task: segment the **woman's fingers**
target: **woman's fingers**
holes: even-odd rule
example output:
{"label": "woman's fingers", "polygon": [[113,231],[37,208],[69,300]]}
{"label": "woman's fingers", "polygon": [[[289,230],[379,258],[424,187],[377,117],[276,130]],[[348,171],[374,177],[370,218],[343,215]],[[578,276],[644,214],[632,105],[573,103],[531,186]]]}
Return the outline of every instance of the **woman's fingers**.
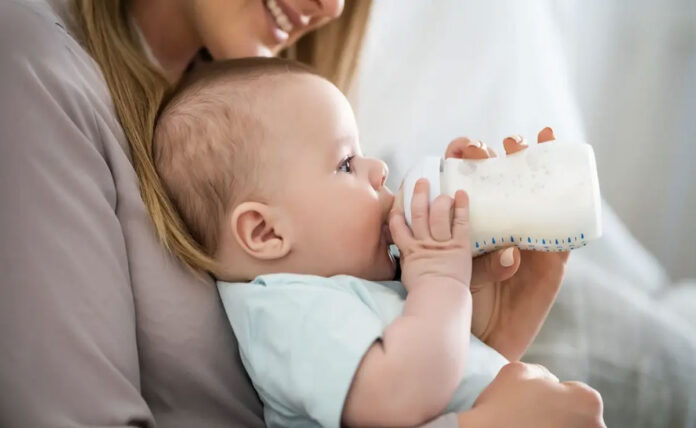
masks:
{"label": "woman's fingers", "polygon": [[545,128],[541,130],[538,134],[538,143],[542,143],[550,141],[555,140],[555,137],[553,131],[551,127],[545,127]]}
{"label": "woman's fingers", "polygon": [[464,153],[470,156],[464,157],[467,159],[486,159],[491,157],[491,149],[486,144],[479,140],[469,142],[468,151]]}
{"label": "woman's fingers", "polygon": [[488,155],[489,158],[493,158],[497,157],[497,153],[492,147],[488,146],[486,146],[486,148]]}
{"label": "woman's fingers", "polygon": [[506,280],[514,275],[519,267],[521,261],[519,250],[515,247],[507,247],[507,248],[473,258],[471,286]]}
{"label": "woman's fingers", "polygon": [[445,153],[445,158],[472,159],[476,160],[479,159],[485,159],[498,156],[495,150],[479,140],[472,140],[467,137],[460,137],[453,140],[448,146]]}
{"label": "woman's fingers", "polygon": [[468,144],[472,141],[467,137],[458,137],[450,142],[445,152],[445,158],[456,158],[460,159],[465,157],[464,154],[464,149],[470,145]]}
{"label": "woman's fingers", "polygon": [[472,159],[485,159],[491,156],[487,146],[479,140],[472,140],[466,137],[459,137],[452,141],[448,146],[445,153],[445,158]]}
{"label": "woman's fingers", "polygon": [[452,237],[452,217],[453,199],[446,195],[439,195],[433,202],[430,207],[430,214],[429,219],[431,237],[436,241],[449,241]]}
{"label": "woman's fingers", "polygon": [[[472,140],[466,137],[460,137],[449,143],[444,158],[484,159],[497,157],[495,150],[479,140]],[[528,148],[528,143],[521,135],[513,135],[503,139],[503,144],[506,154],[512,154]],[[555,137],[552,128],[546,127],[538,133],[538,143],[542,143],[555,140]]]}
{"label": "woman's fingers", "polygon": [[557,253],[562,262],[566,263],[569,257],[570,253],[569,251],[564,251],[566,252],[559,252]]}
{"label": "woman's fingers", "polygon": [[528,147],[526,140],[522,136],[518,135],[514,135],[508,137],[503,140],[503,144],[506,154],[509,155],[515,153]]}
{"label": "woman's fingers", "polygon": [[428,221],[429,213],[429,184],[427,179],[421,178],[415,183],[414,192],[411,203],[411,224],[414,237],[419,240],[423,240],[430,237],[430,233]]}
{"label": "woman's fingers", "polygon": [[[518,135],[514,135],[512,136],[506,137],[503,141],[505,152],[509,155],[520,151],[525,149],[529,146],[526,141],[522,136]],[[555,138],[552,128],[546,127],[538,133],[538,137],[537,139],[538,143],[542,143],[554,140]]]}
{"label": "woman's fingers", "polygon": [[463,150],[462,158],[467,159],[486,159],[490,157],[490,155],[488,151],[488,147],[484,143],[479,140],[471,140]]}

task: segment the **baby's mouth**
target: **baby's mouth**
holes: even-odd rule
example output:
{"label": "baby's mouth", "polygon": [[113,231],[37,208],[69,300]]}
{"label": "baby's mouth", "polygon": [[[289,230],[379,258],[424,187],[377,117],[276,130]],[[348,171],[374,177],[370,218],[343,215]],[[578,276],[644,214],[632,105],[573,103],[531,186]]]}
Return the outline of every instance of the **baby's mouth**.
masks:
{"label": "baby's mouth", "polygon": [[389,225],[388,223],[384,223],[382,227],[382,235],[387,245],[391,245],[395,243],[394,242],[390,232]]}

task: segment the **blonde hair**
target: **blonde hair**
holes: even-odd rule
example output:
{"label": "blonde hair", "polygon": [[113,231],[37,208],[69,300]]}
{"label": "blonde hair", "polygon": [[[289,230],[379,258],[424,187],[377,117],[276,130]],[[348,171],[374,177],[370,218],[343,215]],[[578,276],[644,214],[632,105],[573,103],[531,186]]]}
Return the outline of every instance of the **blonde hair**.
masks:
{"label": "blonde hair", "polygon": [[[77,29],[85,47],[99,65],[109,88],[116,112],[128,142],[133,165],[138,178],[142,198],[154,224],[157,235],[163,246],[181,261],[196,271],[216,272],[216,264],[186,228],[174,205],[169,198],[155,168],[152,149],[154,126],[159,106],[164,96],[171,88],[164,76],[150,64],[129,21],[128,0],[72,0]],[[348,88],[355,70],[371,4],[370,0],[347,2],[341,17],[301,39],[282,55],[307,63],[345,92]]]}

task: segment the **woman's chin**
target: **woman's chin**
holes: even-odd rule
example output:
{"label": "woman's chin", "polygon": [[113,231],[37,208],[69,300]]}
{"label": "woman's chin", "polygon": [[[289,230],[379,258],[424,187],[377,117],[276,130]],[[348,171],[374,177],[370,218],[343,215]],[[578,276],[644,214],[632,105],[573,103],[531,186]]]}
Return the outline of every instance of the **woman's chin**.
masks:
{"label": "woman's chin", "polygon": [[246,42],[226,45],[219,43],[213,43],[207,47],[209,52],[213,59],[218,60],[252,57],[270,57],[275,55],[281,48],[275,49],[271,47],[259,40],[247,40]]}

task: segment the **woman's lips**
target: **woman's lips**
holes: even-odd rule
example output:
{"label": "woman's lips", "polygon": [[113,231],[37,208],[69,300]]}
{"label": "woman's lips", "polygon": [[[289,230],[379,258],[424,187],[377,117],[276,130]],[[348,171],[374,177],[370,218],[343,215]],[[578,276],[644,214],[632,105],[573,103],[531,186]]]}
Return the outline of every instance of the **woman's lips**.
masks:
{"label": "woman's lips", "polygon": [[300,29],[306,26],[309,22],[309,17],[301,15],[282,0],[273,0],[280,8],[290,22],[294,30]]}

